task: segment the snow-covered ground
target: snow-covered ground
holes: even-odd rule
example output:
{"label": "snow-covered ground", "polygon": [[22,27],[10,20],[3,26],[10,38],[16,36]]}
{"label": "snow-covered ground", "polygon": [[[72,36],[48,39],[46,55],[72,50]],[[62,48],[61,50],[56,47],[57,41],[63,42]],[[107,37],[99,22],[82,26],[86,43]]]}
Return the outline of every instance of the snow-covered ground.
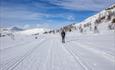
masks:
{"label": "snow-covered ground", "polygon": [[61,38],[60,34],[50,34],[42,35],[38,36],[38,39],[35,39],[34,36],[22,35],[18,35],[20,34],[15,35],[15,40],[14,40],[7,36],[5,37],[1,37],[0,40],[0,70],[115,70],[115,32],[112,31],[112,30],[108,30],[103,32],[97,33],[84,33],[82,34],[76,31],[69,33],[66,34],[66,43],[64,44],[61,43]]}

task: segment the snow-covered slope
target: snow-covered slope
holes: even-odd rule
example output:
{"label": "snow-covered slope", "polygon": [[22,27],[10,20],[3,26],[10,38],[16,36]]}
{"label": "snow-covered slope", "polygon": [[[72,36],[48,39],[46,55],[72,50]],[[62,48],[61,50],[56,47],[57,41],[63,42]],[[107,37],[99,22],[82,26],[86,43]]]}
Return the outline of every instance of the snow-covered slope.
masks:
{"label": "snow-covered slope", "polygon": [[[103,29],[107,29],[108,25],[111,24],[113,18],[115,18],[115,4],[113,4],[113,5],[106,9],[100,12],[95,15],[90,17],[79,23],[74,26],[79,27],[81,24],[84,29],[84,24],[91,24],[91,27],[94,27],[96,22],[98,25],[99,23],[98,27],[99,26]],[[86,26],[86,28],[87,28],[87,27]]]}
{"label": "snow-covered slope", "polygon": [[15,26],[15,27],[10,28],[11,31],[23,31],[25,29],[20,28]]}
{"label": "snow-covered slope", "polygon": [[4,37],[9,35],[7,34],[11,34],[13,32],[9,29],[11,28],[0,28],[0,37]]}
{"label": "snow-covered slope", "polygon": [[60,34],[51,34],[38,36],[38,39],[36,39],[32,36],[15,35],[15,40],[13,40],[9,37],[6,37],[0,38],[0,44],[1,42],[0,51],[0,69],[3,70],[115,70],[115,39],[114,32],[110,31],[102,34],[82,34],[75,31],[76,32],[67,33],[66,37],[66,41],[65,44],[62,44],[61,42],[61,38]]}
{"label": "snow-covered slope", "polygon": [[38,33],[40,34],[44,33],[44,32],[49,30],[50,29],[42,28],[32,28],[34,29],[29,29],[22,31],[21,31],[17,33],[23,34],[30,35]]}
{"label": "snow-covered slope", "polygon": [[11,28],[0,28],[0,37],[7,37],[5,36],[12,37],[13,39],[14,36],[25,35],[37,35],[42,34],[46,31],[50,31],[50,29],[44,28],[38,28],[26,29],[22,29],[15,27]]}

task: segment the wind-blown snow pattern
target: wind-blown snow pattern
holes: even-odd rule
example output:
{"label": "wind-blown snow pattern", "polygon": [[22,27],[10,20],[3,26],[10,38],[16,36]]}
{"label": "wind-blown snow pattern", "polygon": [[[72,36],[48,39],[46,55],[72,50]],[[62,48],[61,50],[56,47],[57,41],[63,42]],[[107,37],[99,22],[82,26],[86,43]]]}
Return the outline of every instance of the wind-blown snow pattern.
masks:
{"label": "wind-blown snow pattern", "polygon": [[[43,34],[37,35],[37,40],[34,35],[32,35],[24,34],[20,32],[13,33],[13,37],[12,35],[10,36],[0,37],[0,70],[115,70],[115,30],[109,30],[107,27],[109,23],[112,23],[109,21],[103,21],[105,22],[101,22],[99,26],[99,33],[95,33],[88,31],[81,33],[79,31],[75,30],[71,32],[67,32],[66,35],[66,39],[65,43],[62,43],[61,41],[61,37],[60,33],[50,34]],[[81,23],[83,24],[87,23],[85,21]],[[31,32],[30,30],[29,32]],[[92,22],[93,24],[93,21]]]}

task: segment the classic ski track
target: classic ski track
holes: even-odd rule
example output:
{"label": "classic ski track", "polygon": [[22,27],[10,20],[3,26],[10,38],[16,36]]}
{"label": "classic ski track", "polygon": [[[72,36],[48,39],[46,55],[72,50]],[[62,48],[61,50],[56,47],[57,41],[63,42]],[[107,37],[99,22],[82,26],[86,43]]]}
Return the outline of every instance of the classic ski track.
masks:
{"label": "classic ski track", "polygon": [[[109,59],[112,57],[107,57],[107,55],[103,56],[101,55],[105,55],[100,52],[102,51],[98,52],[94,51],[96,49],[93,50],[89,48],[86,48],[87,45],[85,45],[78,42],[74,42],[74,44],[72,41],[73,44],[79,46],[77,47],[81,47],[81,49],[86,49],[86,50],[98,55],[101,57],[106,59],[113,63],[115,62],[114,58],[115,59],[114,55],[112,59]],[[88,65],[86,66],[89,66],[90,69],[92,70],[94,68],[92,67]],[[80,52],[75,51],[79,54]],[[74,48],[77,50],[79,48]],[[83,48],[82,44],[83,45],[85,46]],[[81,55],[78,56],[81,57]],[[84,62],[86,62],[85,60]],[[71,46],[70,45],[70,47],[71,47]],[[101,53],[101,54],[100,55],[100,53]]]}
{"label": "classic ski track", "polygon": [[[90,47],[91,46],[92,46],[97,47],[93,45],[93,43],[86,42],[88,43],[83,43],[81,44],[86,45]],[[113,56],[115,55],[112,55],[109,53],[104,50],[103,49],[104,54],[106,52],[106,54]],[[94,48],[92,47],[92,49],[97,49],[99,52],[99,49],[98,48]]]}
{"label": "classic ski track", "polygon": [[[104,51],[101,53],[106,54],[115,58],[115,56],[109,53],[104,50]],[[86,44],[91,46],[93,44],[91,43]],[[96,49],[101,52],[97,47]],[[91,48],[94,49],[96,48]],[[85,43],[84,45],[86,45]]]}
{"label": "classic ski track", "polygon": [[71,49],[70,51],[69,48],[66,47],[69,47],[66,43],[66,46],[64,44],[63,46],[67,51],[68,52],[71,54],[77,63],[79,62],[79,63],[83,68],[85,70],[91,70],[91,68],[90,68],[86,65],[84,64],[83,60],[81,60],[79,55],[78,54],[74,54]]}
{"label": "classic ski track", "polygon": [[[0,49],[0,51],[2,51],[13,48],[17,46],[25,45],[25,44],[33,42],[31,41],[25,41],[23,42],[22,42],[18,44],[12,45],[6,48]],[[43,38],[38,39],[41,40]]]}
{"label": "classic ski track", "polygon": [[44,60],[44,64],[46,64],[47,68],[49,69],[47,70],[52,70],[52,63],[51,65],[52,61],[51,63],[52,59],[51,61],[52,57],[52,49],[53,45],[52,47],[53,43],[52,39],[49,39],[52,41],[48,42],[50,43],[48,44],[52,46],[48,47],[48,52],[45,62]]}
{"label": "classic ski track", "polygon": [[17,47],[23,45],[28,44],[26,43],[31,43],[33,41],[25,41],[27,42],[22,42],[19,44],[14,45],[3,49],[0,49],[0,51],[3,51],[9,49],[15,48],[17,45]]}
{"label": "classic ski track", "polygon": [[[3,65],[5,65],[13,61],[14,60],[18,59],[16,58],[14,58],[12,59],[5,64]],[[20,44],[18,47],[20,46],[27,45],[27,43],[23,43],[25,44]],[[31,43],[34,43],[36,41],[33,42],[32,40]],[[15,49],[15,46],[11,47],[13,48],[14,47]],[[20,55],[19,59],[21,57]],[[40,40],[42,40],[41,38]],[[30,42],[29,41],[29,43],[30,43]]]}
{"label": "classic ski track", "polygon": [[112,62],[115,62],[115,56],[109,54],[101,51],[97,49],[91,48],[84,48],[86,47],[90,47],[90,46],[85,44],[81,44],[78,42],[76,43],[75,41],[74,45],[75,43],[83,48],[92,52],[98,54],[102,57],[103,54],[103,57],[107,59]]}
{"label": "classic ski track", "polygon": [[[17,60],[16,61],[14,64],[10,65],[11,66],[6,69],[7,70],[12,70],[17,66],[26,58],[30,55],[38,48],[39,48],[38,45],[40,46],[41,45],[47,41],[47,39],[44,40],[38,44],[33,48],[29,51],[28,50],[26,54],[23,55],[25,56],[22,56]],[[4,70],[3,68],[2,70]],[[7,64],[6,63],[6,65],[7,65]]]}

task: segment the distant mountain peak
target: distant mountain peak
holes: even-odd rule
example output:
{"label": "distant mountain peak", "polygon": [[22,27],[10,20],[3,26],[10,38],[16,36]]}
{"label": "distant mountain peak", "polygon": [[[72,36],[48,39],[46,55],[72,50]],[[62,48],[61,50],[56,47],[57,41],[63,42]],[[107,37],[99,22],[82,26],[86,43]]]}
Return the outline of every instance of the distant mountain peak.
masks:
{"label": "distant mountain peak", "polygon": [[11,31],[23,31],[25,29],[23,29],[15,26],[11,28]]}

